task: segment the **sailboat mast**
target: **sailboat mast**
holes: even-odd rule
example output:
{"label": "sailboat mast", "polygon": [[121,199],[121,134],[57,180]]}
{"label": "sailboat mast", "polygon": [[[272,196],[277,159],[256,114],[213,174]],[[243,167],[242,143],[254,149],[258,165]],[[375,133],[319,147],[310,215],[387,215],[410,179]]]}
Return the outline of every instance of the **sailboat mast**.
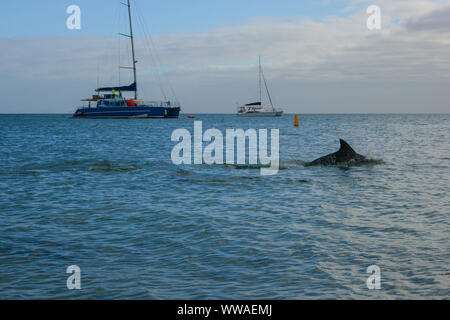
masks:
{"label": "sailboat mast", "polygon": [[264,83],[269,100],[273,111],[275,112],[275,109],[272,100],[267,84],[264,74],[262,71],[261,60],[261,55],[259,58],[259,64],[260,82],[260,101],[262,102],[261,98],[262,96],[261,90],[262,86],[262,81],[263,79]]}
{"label": "sailboat mast", "polygon": [[134,82],[136,85],[136,87],[134,99],[137,99],[137,84],[136,65],[135,53],[134,42],[133,29],[132,22],[131,11],[130,0],[127,0],[128,4],[129,23],[130,27],[130,35],[132,52],[133,66]]}
{"label": "sailboat mast", "polygon": [[261,60],[261,56],[259,56],[259,101],[262,105],[262,77]]}
{"label": "sailboat mast", "polygon": [[275,112],[276,111],[273,104],[272,100],[267,84],[264,74],[263,72],[262,75],[264,82],[265,86],[268,96],[272,109]]}

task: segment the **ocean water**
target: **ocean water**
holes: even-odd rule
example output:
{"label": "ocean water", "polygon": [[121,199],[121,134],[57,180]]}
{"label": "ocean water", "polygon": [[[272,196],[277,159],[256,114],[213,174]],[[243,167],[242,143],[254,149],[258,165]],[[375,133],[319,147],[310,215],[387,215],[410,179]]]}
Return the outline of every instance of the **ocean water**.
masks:
{"label": "ocean water", "polygon": [[[197,115],[204,129],[249,128],[280,128],[281,171],[275,176],[261,176],[259,169],[252,166],[194,165],[174,166],[169,157],[175,144],[170,138],[173,130],[183,127],[193,132],[193,121],[183,116],[178,120],[75,120],[66,115],[0,115],[0,299],[357,299],[419,299],[450,298],[449,192],[450,188],[450,115],[300,115],[301,127],[294,128],[292,115],[263,119],[239,118],[233,115]],[[354,167],[304,167],[303,163],[339,149],[339,138],[344,138],[359,153],[383,160],[383,164]],[[81,269],[81,290],[68,290],[66,268],[77,264]],[[366,268],[375,264],[381,269],[381,290],[368,290]]]}

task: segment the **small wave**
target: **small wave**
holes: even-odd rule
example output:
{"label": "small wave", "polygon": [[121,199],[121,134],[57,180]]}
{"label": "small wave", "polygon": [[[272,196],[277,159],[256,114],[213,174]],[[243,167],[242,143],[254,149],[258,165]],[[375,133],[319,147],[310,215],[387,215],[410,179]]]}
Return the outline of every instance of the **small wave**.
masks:
{"label": "small wave", "polygon": [[286,169],[297,168],[301,168],[305,166],[306,162],[301,160],[295,160],[293,161],[286,162],[282,161],[280,163],[280,168]]}
{"label": "small wave", "polygon": [[124,163],[119,163],[113,162],[106,160],[104,160],[89,166],[86,171],[93,172],[128,172],[137,170],[143,167],[141,166],[143,165],[140,166],[136,164]]}
{"label": "small wave", "polygon": [[176,176],[187,176],[193,174],[193,173],[194,172],[183,169],[178,169],[176,172]]}
{"label": "small wave", "polygon": [[138,170],[150,165],[148,162],[140,163],[121,161],[99,160],[101,161],[85,160],[64,160],[64,161],[41,164],[33,165],[27,165],[23,167],[19,171],[20,174],[28,175],[29,174],[33,175],[38,174],[54,173],[84,171],[93,172],[129,172]]}
{"label": "small wave", "polygon": [[243,181],[248,182],[255,181],[259,179],[259,176],[255,177],[251,176],[239,176],[233,177],[224,177],[223,178],[217,177],[210,178],[212,177],[210,177],[202,179],[198,178],[186,178],[183,182],[194,183],[217,184],[227,185],[234,182],[238,182]]}
{"label": "small wave", "polygon": [[310,180],[298,178],[288,178],[283,180],[283,183],[288,185],[291,184],[309,184],[314,183]]}
{"label": "small wave", "polygon": [[240,170],[258,170],[262,168],[267,168],[270,166],[266,166],[258,164],[246,164],[240,165],[228,164],[223,165],[226,167],[229,167]]}
{"label": "small wave", "polygon": [[[236,165],[230,164],[226,164],[223,166],[228,167],[230,167],[235,169],[244,170],[258,170],[264,168],[270,168],[270,165],[252,164]],[[299,160],[295,160],[297,161],[280,161],[279,168],[279,170],[283,170],[295,168],[299,168],[304,167],[305,163],[306,162]]]}

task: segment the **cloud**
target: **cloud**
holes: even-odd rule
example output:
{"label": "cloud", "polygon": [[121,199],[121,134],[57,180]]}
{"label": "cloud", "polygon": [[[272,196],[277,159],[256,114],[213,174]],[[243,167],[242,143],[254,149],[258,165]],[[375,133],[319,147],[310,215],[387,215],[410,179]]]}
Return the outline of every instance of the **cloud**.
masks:
{"label": "cloud", "polygon": [[[329,17],[319,22],[304,17],[288,21],[274,17],[252,18],[247,24],[225,27],[194,34],[176,34],[153,39],[159,53],[149,50],[153,43],[144,39],[136,39],[140,83],[150,89],[142,90],[154,96],[158,93],[158,75],[154,66],[161,63],[160,74],[170,79],[183,101],[188,101],[196,111],[233,112],[236,100],[252,100],[256,92],[257,62],[258,56],[262,54],[265,71],[271,85],[278,91],[274,94],[286,105],[298,105],[298,88],[314,86],[307,92],[302,92],[302,99],[314,103],[313,95],[323,95],[323,88],[328,88],[331,96],[339,101],[331,107],[328,101],[319,101],[308,109],[326,112],[352,112],[374,87],[385,93],[385,88],[391,88],[393,98],[382,102],[393,105],[383,106],[388,110],[403,112],[410,109],[399,106],[408,87],[415,88],[411,95],[427,95],[427,89],[436,96],[436,84],[449,87],[450,81],[450,39],[448,35],[450,6],[449,1],[377,1],[382,10],[383,30],[370,32],[366,27],[367,16],[365,10],[358,10],[348,17]],[[39,81],[60,86],[64,83],[84,83],[73,91],[95,87],[99,78],[99,85],[109,85],[118,83],[119,48],[126,49],[126,42],[111,38],[84,37],[80,38],[0,39],[0,75],[3,80],[31,83]],[[376,112],[382,110],[374,104],[365,106],[363,112]],[[121,85],[131,81],[129,73],[121,71]],[[449,99],[449,95],[439,91],[439,101]],[[349,109],[332,109],[337,105],[354,105]],[[436,113],[445,110],[443,105],[437,104]],[[352,1],[349,6],[361,5],[362,1]],[[125,55],[120,62],[127,65],[129,60]],[[413,103],[415,112],[420,112],[420,105]],[[336,91],[340,86],[344,93]],[[397,87],[400,96],[394,94]],[[352,102],[348,103],[348,97],[352,97]]]}
{"label": "cloud", "polygon": [[413,31],[435,31],[445,33],[450,33],[450,6],[437,10],[433,11],[428,14],[417,19],[412,19],[408,22],[406,26],[408,30]]}

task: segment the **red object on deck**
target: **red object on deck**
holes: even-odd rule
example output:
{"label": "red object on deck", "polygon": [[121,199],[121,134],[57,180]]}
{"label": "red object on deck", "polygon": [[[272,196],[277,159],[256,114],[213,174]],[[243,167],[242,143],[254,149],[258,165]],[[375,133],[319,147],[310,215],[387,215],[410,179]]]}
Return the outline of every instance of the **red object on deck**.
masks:
{"label": "red object on deck", "polygon": [[137,106],[136,103],[138,100],[125,100],[128,107],[135,107]]}

